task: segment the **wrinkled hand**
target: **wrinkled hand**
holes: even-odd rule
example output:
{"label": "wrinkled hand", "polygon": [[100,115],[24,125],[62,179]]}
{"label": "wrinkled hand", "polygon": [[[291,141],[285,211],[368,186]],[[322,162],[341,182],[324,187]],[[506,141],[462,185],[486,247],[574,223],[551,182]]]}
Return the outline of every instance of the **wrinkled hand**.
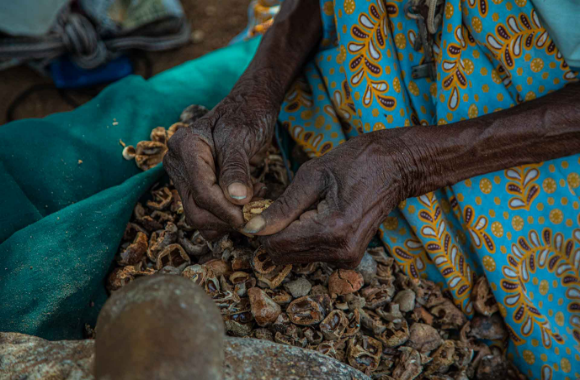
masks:
{"label": "wrinkled hand", "polygon": [[264,96],[239,95],[234,91],[205,116],[192,123],[186,128],[179,129],[168,142],[168,151],[163,162],[181,197],[187,222],[193,227],[201,230],[203,235],[208,238],[213,238],[226,231],[242,228],[244,222],[240,205],[248,203],[259,189],[253,185],[250,175],[250,163],[259,162],[271,141],[278,110],[276,106],[263,101]]}
{"label": "wrinkled hand", "polygon": [[[284,194],[259,216],[252,219],[245,227],[244,232],[262,235],[261,241],[275,262],[282,264],[289,263],[305,263],[318,261],[331,262],[346,267],[354,267],[359,263],[368,244],[388,214],[396,205],[407,197],[407,172],[408,158],[405,146],[397,142],[396,133],[392,133],[393,139],[383,138],[378,143],[374,133],[355,138],[343,144],[324,156],[309,161],[302,166]],[[381,130],[383,137],[390,132]]]}

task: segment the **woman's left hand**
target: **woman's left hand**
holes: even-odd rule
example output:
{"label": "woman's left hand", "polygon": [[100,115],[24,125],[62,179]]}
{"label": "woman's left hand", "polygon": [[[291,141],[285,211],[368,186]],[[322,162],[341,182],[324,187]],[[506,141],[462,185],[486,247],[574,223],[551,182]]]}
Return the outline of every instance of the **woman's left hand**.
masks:
{"label": "woman's left hand", "polygon": [[359,263],[370,240],[393,207],[407,197],[408,181],[409,156],[405,146],[397,141],[395,131],[393,140],[385,136],[390,131],[381,131],[381,142],[377,142],[378,135],[374,133],[357,137],[339,146],[324,156],[310,160],[301,167],[293,181],[281,197],[259,216],[252,219],[245,227],[245,232],[260,235],[268,235],[261,238],[263,244],[276,263],[303,263],[321,261],[336,263],[345,267],[354,267]]}
{"label": "woman's left hand", "polygon": [[359,136],[339,146],[324,156],[310,161],[303,165],[283,195],[259,216],[251,220],[245,227],[245,232],[262,235],[264,245],[277,263],[304,263],[316,261],[332,262],[346,266],[356,266],[362,258],[365,249],[380,224],[398,203],[409,197],[415,197],[481,174],[580,153],[580,83],[573,83],[558,91],[509,109],[443,126],[416,126],[383,130]]}

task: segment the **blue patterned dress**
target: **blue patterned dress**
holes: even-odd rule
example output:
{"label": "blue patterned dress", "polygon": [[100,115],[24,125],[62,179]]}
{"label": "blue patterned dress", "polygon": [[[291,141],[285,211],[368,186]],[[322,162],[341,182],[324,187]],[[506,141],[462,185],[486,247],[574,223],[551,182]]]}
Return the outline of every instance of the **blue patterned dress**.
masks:
{"label": "blue patterned dress", "polygon": [[[411,78],[411,68],[425,62],[424,50],[415,51],[414,44],[419,37],[417,22],[404,14],[405,1],[321,0],[325,36],[315,59],[307,64],[301,77],[287,94],[279,117],[297,143],[312,157],[320,156],[354,136],[383,129],[422,124],[442,125],[502,110],[562,88],[577,79],[541,23],[532,3],[527,0],[446,0],[443,21],[434,39],[433,48],[437,71],[436,80]],[[380,226],[380,237],[390,253],[410,276],[428,278],[450,290],[457,305],[470,316],[474,311],[470,296],[476,275],[486,274],[510,333],[508,356],[530,379],[572,379],[580,377],[580,201],[576,191],[580,191],[580,154],[560,159],[512,168],[472,178],[450,187],[403,201]],[[258,1],[254,3],[263,6],[273,2]]]}

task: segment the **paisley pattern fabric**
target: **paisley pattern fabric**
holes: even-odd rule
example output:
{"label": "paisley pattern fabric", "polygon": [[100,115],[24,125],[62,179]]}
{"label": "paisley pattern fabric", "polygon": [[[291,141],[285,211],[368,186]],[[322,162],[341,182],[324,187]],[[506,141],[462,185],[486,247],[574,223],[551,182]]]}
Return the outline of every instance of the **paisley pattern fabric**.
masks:
{"label": "paisley pattern fabric", "polygon": [[[405,1],[321,0],[325,36],[314,60],[306,65],[303,76],[294,84],[287,95],[279,117],[299,145],[312,157],[320,156],[354,136],[383,129],[422,124],[441,125],[498,111],[547,94],[577,80],[541,23],[532,3],[526,0],[446,0],[443,21],[433,45],[437,69],[436,80],[411,78],[411,68],[426,61],[423,50],[413,49],[419,33],[416,22],[404,14]],[[580,201],[580,155],[513,168],[472,178],[450,187],[404,201],[389,215],[380,228],[380,236],[390,253],[410,276],[429,278],[449,289],[459,307],[470,316],[474,313],[470,297],[476,276],[486,274],[510,333],[508,355],[530,379],[571,379],[580,377]]]}

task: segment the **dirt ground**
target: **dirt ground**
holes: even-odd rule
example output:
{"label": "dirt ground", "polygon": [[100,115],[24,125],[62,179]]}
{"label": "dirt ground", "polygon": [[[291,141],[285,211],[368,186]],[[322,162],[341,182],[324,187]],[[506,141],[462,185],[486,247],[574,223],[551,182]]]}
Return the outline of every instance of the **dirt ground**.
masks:
{"label": "dirt ground", "polygon": [[[247,21],[247,13],[250,0],[180,0],[190,24],[191,29],[196,36],[196,40],[181,48],[169,51],[145,53],[152,63],[152,72],[155,74],[200,56],[224,46],[234,37],[245,28]],[[6,111],[11,102],[24,91],[36,84],[48,84],[52,81],[25,66],[0,71],[0,125],[6,123]],[[68,111],[74,109],[59,94],[56,90],[50,89],[34,93],[18,106],[14,113],[14,119],[43,117],[52,113]],[[67,91],[67,95],[75,101],[81,104],[91,99],[101,88],[96,88],[89,94],[85,91]],[[145,75],[145,65],[141,63],[135,68],[136,74]]]}

